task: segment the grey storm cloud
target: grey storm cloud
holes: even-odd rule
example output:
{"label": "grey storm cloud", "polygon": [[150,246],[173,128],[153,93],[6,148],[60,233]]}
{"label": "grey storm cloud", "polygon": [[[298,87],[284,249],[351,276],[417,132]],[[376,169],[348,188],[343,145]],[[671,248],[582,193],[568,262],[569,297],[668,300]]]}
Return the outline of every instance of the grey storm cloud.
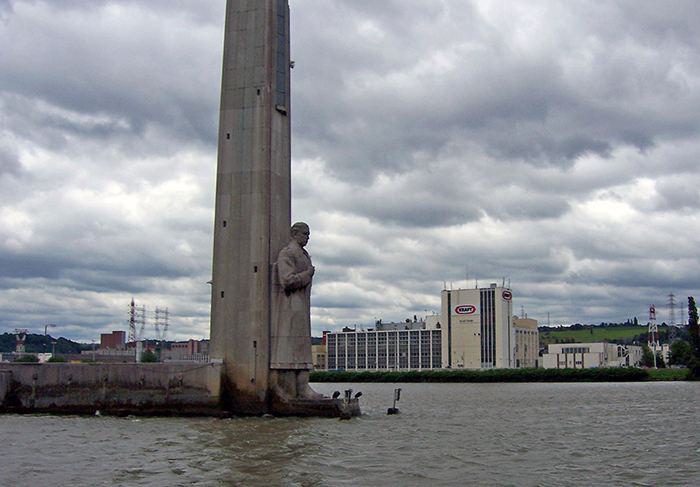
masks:
{"label": "grey storm cloud", "polygon": [[16,151],[9,147],[5,146],[0,146],[0,178],[4,175],[17,175],[21,170],[21,165],[18,158]]}
{"label": "grey storm cloud", "polygon": [[[0,80],[4,93],[16,95],[8,109],[28,117],[43,116],[44,120],[32,122],[48,129],[62,130],[65,135],[77,134],[89,138],[131,133],[132,141],[155,125],[165,128],[171,136],[171,145],[186,143],[211,143],[215,141],[217,94],[215,87],[220,69],[220,49],[201,50],[201,42],[217,40],[222,28],[215,23],[195,23],[189,12],[204,11],[214,13],[212,7],[196,9],[191,2],[168,3],[148,2],[15,2],[13,13],[0,32],[0,42],[11,47],[0,59]],[[48,113],[34,113],[20,105],[34,102],[45,103]]]}
{"label": "grey storm cloud", "polygon": [[[325,65],[323,69],[305,68],[306,60],[297,54],[299,70],[313,69],[315,77],[298,81],[298,102],[304,111],[298,132],[300,150],[311,157],[327,154],[331,171],[352,178],[369,177],[385,171],[402,171],[420,164],[419,154],[434,156],[455,140],[471,140],[496,158],[523,159],[533,164],[572,165],[579,156],[592,153],[607,157],[616,146],[627,145],[646,150],[662,138],[682,137],[698,131],[698,120],[690,106],[698,107],[697,93],[687,89],[685,76],[673,74],[689,60],[687,52],[697,37],[631,28],[626,15],[631,6],[597,7],[583,1],[575,4],[549,3],[554,15],[569,10],[549,26],[562,37],[552,44],[534,42],[518,45],[483,18],[462,2],[442,2],[431,17],[432,39],[423,34],[423,21],[401,22],[412,9],[391,3],[374,8],[343,2],[329,2],[318,8],[329,17],[342,16],[342,36],[338,36],[336,23],[316,31],[306,24],[299,25],[300,36],[322,37],[326,42],[297,41],[308,47],[309,63]],[[662,42],[660,50],[645,48],[651,42]],[[687,10],[697,18],[697,9]],[[573,28],[564,21],[575,21]]]}
{"label": "grey storm cloud", "polygon": [[[314,332],[351,323],[368,323],[377,318],[400,319],[438,309],[442,286],[470,286],[510,279],[517,307],[524,304],[530,316],[562,322],[613,321],[643,315],[650,302],[662,303],[669,291],[681,296],[697,292],[700,194],[697,188],[700,121],[699,9],[694,1],[577,1],[491,2],[412,0],[291,0],[292,38],[293,218],[311,224],[310,252],[318,269],[312,298]],[[216,145],[225,1],[169,0],[0,0],[0,207],[0,328],[39,327],[49,319],[74,337],[89,340],[100,331],[123,328],[127,301],[171,307],[174,337],[207,336]]]}
{"label": "grey storm cloud", "polygon": [[661,200],[659,207],[664,210],[671,210],[675,209],[686,210],[696,210],[700,208],[700,189],[697,180],[691,179],[682,175],[678,175],[671,177],[657,180],[655,186]]}

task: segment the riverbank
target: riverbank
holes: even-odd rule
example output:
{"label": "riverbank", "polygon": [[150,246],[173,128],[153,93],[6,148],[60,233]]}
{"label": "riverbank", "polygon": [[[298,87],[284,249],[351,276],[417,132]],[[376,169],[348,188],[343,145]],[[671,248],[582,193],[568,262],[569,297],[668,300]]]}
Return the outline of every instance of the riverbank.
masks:
{"label": "riverbank", "polygon": [[628,367],[624,368],[562,369],[546,369],[534,368],[526,369],[450,370],[400,371],[315,371],[311,373],[310,381],[315,382],[403,382],[411,383],[440,382],[452,383],[456,382],[475,383],[498,382],[625,382],[654,381],[668,381],[687,380],[687,369],[645,369]]}
{"label": "riverbank", "polygon": [[649,375],[650,375],[649,380],[658,381],[681,381],[690,380],[688,376],[689,374],[689,370],[685,368],[680,369],[676,368],[667,368],[663,369],[648,369]]}

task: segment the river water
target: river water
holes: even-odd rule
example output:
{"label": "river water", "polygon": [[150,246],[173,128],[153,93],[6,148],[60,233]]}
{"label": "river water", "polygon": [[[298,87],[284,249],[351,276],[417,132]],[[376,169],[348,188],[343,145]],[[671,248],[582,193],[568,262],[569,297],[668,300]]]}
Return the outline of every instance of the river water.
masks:
{"label": "river water", "polygon": [[[108,417],[0,416],[0,486],[72,485],[77,486],[203,486],[254,485],[289,486],[520,485],[700,485],[700,383],[663,382],[659,383],[485,384],[314,384],[316,389],[327,394],[350,387],[362,391],[363,416],[347,421],[333,419],[259,418],[221,419],[200,418],[116,418]],[[391,406],[394,387],[402,387],[399,416],[386,416],[386,408]]]}

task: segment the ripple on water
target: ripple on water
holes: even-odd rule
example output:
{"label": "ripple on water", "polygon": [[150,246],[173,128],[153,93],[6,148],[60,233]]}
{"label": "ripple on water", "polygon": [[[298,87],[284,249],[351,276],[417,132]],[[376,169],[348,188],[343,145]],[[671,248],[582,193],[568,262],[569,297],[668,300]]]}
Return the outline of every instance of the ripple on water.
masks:
{"label": "ripple on water", "polygon": [[[593,485],[700,485],[700,467],[696,459],[700,449],[700,428],[696,419],[700,384],[682,383],[656,384],[354,384],[353,389],[363,391],[364,416],[350,420],[237,418],[233,419],[0,416],[2,485],[139,485],[160,486],[296,485],[305,486],[366,485]],[[399,416],[386,416],[396,385],[403,389]],[[328,395],[344,385],[320,384],[316,387]]]}

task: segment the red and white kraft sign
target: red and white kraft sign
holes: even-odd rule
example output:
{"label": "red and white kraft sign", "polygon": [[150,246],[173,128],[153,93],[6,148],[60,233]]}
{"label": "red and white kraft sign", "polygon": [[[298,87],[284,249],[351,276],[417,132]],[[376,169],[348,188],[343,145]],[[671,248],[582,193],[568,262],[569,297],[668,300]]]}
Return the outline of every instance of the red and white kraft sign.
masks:
{"label": "red and white kraft sign", "polygon": [[502,292],[502,296],[504,300],[509,301],[512,299],[512,295],[511,291],[507,290],[505,290]]}
{"label": "red and white kraft sign", "polygon": [[457,306],[454,310],[456,314],[464,315],[468,315],[473,314],[475,313],[477,309],[474,305],[469,304],[467,305],[461,305]]}

